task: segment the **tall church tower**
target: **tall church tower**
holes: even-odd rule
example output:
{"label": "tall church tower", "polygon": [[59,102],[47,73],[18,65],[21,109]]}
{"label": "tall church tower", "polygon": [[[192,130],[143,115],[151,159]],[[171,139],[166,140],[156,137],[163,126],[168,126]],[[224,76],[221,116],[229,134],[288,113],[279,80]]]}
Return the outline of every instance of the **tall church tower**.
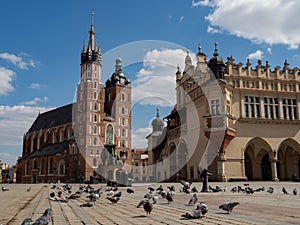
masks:
{"label": "tall church tower", "polygon": [[106,81],[105,92],[105,113],[115,119],[115,139],[116,151],[117,157],[121,160],[126,164],[130,164],[131,160],[131,154],[130,150],[131,146],[131,92],[130,81],[125,76],[122,71],[122,62],[121,58],[116,58],[115,71],[112,75],[111,78]]}
{"label": "tall church tower", "polygon": [[91,176],[95,176],[95,172],[100,161],[101,150],[104,142],[104,133],[105,133],[103,124],[104,112],[104,87],[101,81],[101,59],[102,55],[99,47],[95,43],[94,16],[94,12],[91,13],[91,27],[89,31],[89,38],[88,45],[84,44],[81,54],[80,75],[80,81],[77,87],[77,94],[75,107],[76,110],[74,111],[76,120],[75,135],[77,143],[82,155],[85,159],[84,168],[85,173],[81,175],[87,180]]}

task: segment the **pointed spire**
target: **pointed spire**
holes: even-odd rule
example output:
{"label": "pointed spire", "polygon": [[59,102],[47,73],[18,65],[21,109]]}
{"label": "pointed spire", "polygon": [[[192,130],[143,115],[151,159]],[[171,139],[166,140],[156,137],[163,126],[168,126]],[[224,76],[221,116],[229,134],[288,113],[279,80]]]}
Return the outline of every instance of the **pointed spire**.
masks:
{"label": "pointed spire", "polygon": [[219,55],[218,50],[217,48],[218,44],[216,41],[214,45],[215,45],[214,53],[213,56],[215,57]]}
{"label": "pointed spire", "polygon": [[94,37],[95,33],[94,28],[94,9],[92,9],[91,18],[91,28],[89,32],[90,35],[88,47],[89,50],[95,50],[95,44]]}
{"label": "pointed spire", "polygon": [[201,49],[202,47],[199,43],[198,45],[198,53],[201,53]]}
{"label": "pointed spire", "polygon": [[157,112],[156,116],[158,119],[159,115],[159,108],[158,106],[156,110]]}

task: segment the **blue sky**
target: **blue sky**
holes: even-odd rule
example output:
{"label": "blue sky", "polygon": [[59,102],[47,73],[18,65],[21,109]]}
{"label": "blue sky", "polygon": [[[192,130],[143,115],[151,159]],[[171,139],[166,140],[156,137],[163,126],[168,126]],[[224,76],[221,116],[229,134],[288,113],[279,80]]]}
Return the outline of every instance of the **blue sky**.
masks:
{"label": "blue sky", "polygon": [[[134,90],[133,119],[133,147],[146,147],[145,136],[151,131],[150,124],[156,113],[155,109],[159,106],[161,117],[167,116],[175,100],[175,75],[177,63],[182,69],[186,49],[196,53],[198,44],[202,45],[202,50],[211,58],[214,48],[214,42],[219,42],[218,48],[220,55],[226,61],[227,56],[233,56],[236,63],[241,62],[245,65],[247,57],[255,67],[258,59],[268,60],[272,68],[278,65],[282,67],[286,58],[291,68],[300,67],[299,62],[300,25],[298,18],[300,3],[296,0],[266,0],[262,2],[258,0],[211,0],[162,0],[143,1],[139,0],[125,1],[120,0],[110,1],[69,1],[33,1],[11,1],[1,2],[0,13],[0,139],[0,161],[12,164],[16,163],[17,156],[21,155],[23,134],[27,131],[39,112],[43,112],[72,102],[79,79],[80,57],[83,42],[87,39],[91,21],[91,9],[95,10],[94,21],[97,39],[103,54],[103,64],[102,83],[114,72],[114,58],[120,56],[123,61],[125,75],[130,78]],[[152,63],[161,60],[158,64]]]}

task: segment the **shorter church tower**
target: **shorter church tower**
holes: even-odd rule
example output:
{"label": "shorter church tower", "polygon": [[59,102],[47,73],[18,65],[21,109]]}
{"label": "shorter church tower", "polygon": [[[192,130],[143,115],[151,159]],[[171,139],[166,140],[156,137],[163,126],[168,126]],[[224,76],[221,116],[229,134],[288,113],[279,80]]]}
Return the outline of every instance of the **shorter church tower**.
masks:
{"label": "shorter church tower", "polygon": [[105,115],[115,121],[114,126],[114,143],[116,146],[116,156],[126,164],[130,164],[131,160],[131,97],[131,91],[130,80],[126,78],[122,71],[122,61],[120,57],[116,58],[115,71],[110,78],[106,81],[105,92]]}

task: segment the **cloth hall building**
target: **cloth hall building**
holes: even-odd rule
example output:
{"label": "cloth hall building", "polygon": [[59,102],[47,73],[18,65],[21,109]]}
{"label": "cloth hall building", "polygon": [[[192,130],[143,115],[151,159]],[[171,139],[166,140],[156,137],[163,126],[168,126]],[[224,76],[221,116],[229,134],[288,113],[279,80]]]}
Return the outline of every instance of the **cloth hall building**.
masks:
{"label": "cloth hall building", "polygon": [[153,165],[150,174],[157,180],[176,180],[180,179],[195,180],[201,179],[201,171],[206,168],[213,175],[208,179],[218,181],[245,180],[290,180],[294,177],[300,177],[300,74],[298,68],[291,68],[286,59],[282,68],[278,66],[272,69],[267,60],[265,64],[260,60],[253,66],[248,59],[246,64],[236,63],[233,57],[228,57],[226,63],[219,55],[216,43],[213,57],[208,59],[207,55],[201,52],[201,46],[197,55],[197,61],[194,66],[190,56],[187,52],[183,73],[179,68],[176,74],[176,104],[170,114],[163,119],[168,123],[166,127],[160,127],[159,136],[157,129],[147,136],[149,152],[149,163]]}

